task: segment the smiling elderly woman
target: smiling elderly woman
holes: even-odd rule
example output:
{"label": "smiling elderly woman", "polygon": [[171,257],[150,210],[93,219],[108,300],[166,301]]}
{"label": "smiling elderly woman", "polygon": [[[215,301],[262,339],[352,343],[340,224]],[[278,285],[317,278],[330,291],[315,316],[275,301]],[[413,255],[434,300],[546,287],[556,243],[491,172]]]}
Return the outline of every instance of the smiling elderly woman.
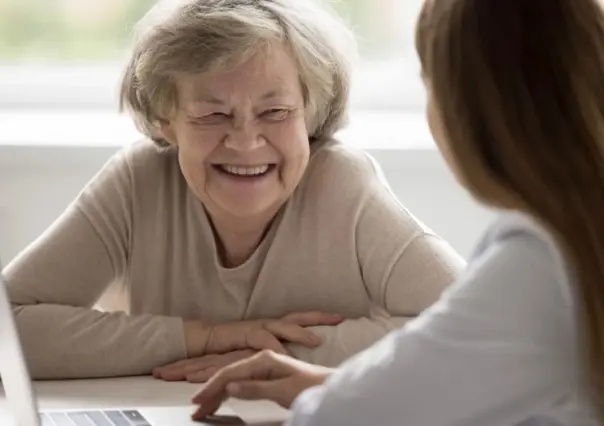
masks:
{"label": "smiling elderly woman", "polygon": [[390,193],[376,165],[366,154],[349,149],[332,138],[345,122],[349,87],[349,61],[354,45],[348,30],[329,13],[308,0],[190,0],[159,4],[142,20],[122,85],[121,100],[147,138],[118,152],[92,180],[56,223],[7,267],[5,274],[30,368],[35,378],[67,378],[151,374],[162,379],[204,381],[219,367],[267,348],[288,353],[305,361],[332,366],[365,348],[433,303],[464,264],[448,245],[415,220]]}

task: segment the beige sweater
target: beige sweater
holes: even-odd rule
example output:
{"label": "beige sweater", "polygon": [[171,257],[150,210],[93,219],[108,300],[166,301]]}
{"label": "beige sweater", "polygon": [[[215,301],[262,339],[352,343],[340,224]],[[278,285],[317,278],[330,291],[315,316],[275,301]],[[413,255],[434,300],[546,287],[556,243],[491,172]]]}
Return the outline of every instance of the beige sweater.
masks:
{"label": "beige sweater", "polygon": [[317,310],[344,315],[348,320],[337,326],[312,328],[323,340],[321,347],[310,349],[291,344],[287,348],[299,359],[332,366],[370,345],[433,303],[464,265],[463,260],[445,243],[412,217],[391,194],[374,162],[365,154],[332,142],[314,145],[306,175],[248,262],[229,270],[220,265],[211,226],[203,208],[186,185],[173,150],[161,151],[145,140],[118,152],[49,229],[6,267],[5,275],[30,369],[35,378],[73,378],[147,374],[157,366],[186,358],[182,319],[200,319],[207,322],[227,322],[259,318],[277,318],[291,312]]}

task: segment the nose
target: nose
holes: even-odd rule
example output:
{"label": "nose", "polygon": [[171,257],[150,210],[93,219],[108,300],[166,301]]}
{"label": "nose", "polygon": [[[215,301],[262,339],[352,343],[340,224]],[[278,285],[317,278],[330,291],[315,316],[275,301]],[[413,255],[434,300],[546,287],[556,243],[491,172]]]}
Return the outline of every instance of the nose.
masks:
{"label": "nose", "polygon": [[252,119],[247,118],[245,119],[241,118],[235,120],[225,139],[224,144],[226,148],[241,152],[246,152],[255,150],[265,145],[266,141],[260,131],[258,124]]}

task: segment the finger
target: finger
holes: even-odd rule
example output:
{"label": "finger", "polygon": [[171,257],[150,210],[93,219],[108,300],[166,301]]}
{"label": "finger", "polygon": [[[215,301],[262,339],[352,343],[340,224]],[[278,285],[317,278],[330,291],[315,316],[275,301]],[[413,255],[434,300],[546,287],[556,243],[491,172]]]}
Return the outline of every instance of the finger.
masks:
{"label": "finger", "polygon": [[324,325],[336,325],[342,322],[345,318],[336,314],[331,314],[319,311],[311,311],[307,312],[297,312],[289,314],[281,319],[287,322],[291,322],[304,327]]}
{"label": "finger", "polygon": [[[228,383],[234,380],[244,380],[253,377],[259,369],[263,369],[264,365],[257,357],[252,358],[235,363],[223,368],[210,378],[205,386],[192,400],[193,403],[203,405],[207,411],[209,406],[213,406],[220,401],[226,396],[225,388]],[[209,411],[205,414],[212,414],[213,411]]]}
{"label": "finger", "polygon": [[171,381],[180,381],[185,379],[185,368],[171,368],[173,369],[155,370],[154,369],[153,374],[154,378],[162,380]]}
{"label": "finger", "polygon": [[321,344],[321,339],[311,331],[300,326],[299,325],[283,321],[269,321],[264,324],[264,328],[276,337],[283,340],[293,343],[298,343],[304,346],[311,347],[316,347]]}
{"label": "finger", "polygon": [[193,373],[199,370],[183,369],[173,370],[163,372],[157,377],[160,379],[166,381],[183,381],[187,380],[188,375]]}
{"label": "finger", "polygon": [[162,366],[157,367],[153,370],[164,371],[172,369],[178,369],[183,368],[204,358],[205,357],[201,357],[197,358],[190,358],[186,359],[170,364],[163,366]]}
{"label": "finger", "polygon": [[154,368],[153,373],[154,377],[159,378],[160,373],[170,370],[177,369],[179,369],[191,363],[192,360],[188,359],[185,359],[171,364],[167,364],[167,365]]}
{"label": "finger", "polygon": [[212,363],[210,363],[202,369],[197,369],[186,373],[186,380],[192,383],[204,383],[223,367],[234,363],[240,360],[248,358],[256,354],[256,352],[251,350],[246,350],[242,351],[237,351],[214,358]]}
{"label": "finger", "polygon": [[291,370],[291,366],[285,361],[286,357],[281,355],[275,354],[269,351],[264,351],[254,356],[242,360],[225,367],[218,372],[209,380],[204,388],[192,400],[193,403],[202,405],[206,415],[210,414],[219,406],[221,401],[225,398],[226,394],[225,388],[231,381],[256,380],[264,380],[274,378],[280,378],[287,374],[287,371]]}
{"label": "finger", "polygon": [[206,382],[219,371],[221,367],[208,367],[208,368],[187,374],[185,379],[190,383],[204,383]]}
{"label": "finger", "polygon": [[193,421],[201,422],[204,418],[215,413],[226,398],[226,393],[223,399],[218,400],[220,401],[209,403],[205,403],[197,408],[191,417]]}
{"label": "finger", "polygon": [[225,390],[228,396],[246,400],[254,400],[265,399],[273,401],[285,408],[289,408],[291,404],[291,399],[290,395],[293,393],[291,379],[291,378],[272,380],[251,380],[232,382],[227,385]]}
{"label": "finger", "polygon": [[246,335],[246,340],[245,344],[247,348],[251,348],[257,350],[269,350],[274,352],[284,354],[288,354],[281,342],[279,341],[278,336],[276,336],[268,330],[261,328],[250,330],[250,332]]}
{"label": "finger", "polygon": [[156,369],[167,369],[181,367],[179,366],[185,365],[191,361],[191,359],[186,358],[188,359],[183,359],[179,361],[161,366],[156,367]]}
{"label": "finger", "polygon": [[212,365],[212,357],[201,357],[201,358],[189,360],[189,362],[170,368],[159,369],[154,372],[154,377],[168,381],[181,381],[186,380],[187,376],[188,375],[207,368]]}
{"label": "finger", "polygon": [[179,370],[180,371],[163,373],[156,377],[157,379],[169,382],[185,381],[187,376],[184,372]]}

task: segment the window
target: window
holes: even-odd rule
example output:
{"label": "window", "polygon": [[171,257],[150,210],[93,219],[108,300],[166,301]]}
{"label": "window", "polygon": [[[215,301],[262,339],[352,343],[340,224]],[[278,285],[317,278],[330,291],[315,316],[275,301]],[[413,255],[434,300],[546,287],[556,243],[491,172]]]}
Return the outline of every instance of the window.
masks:
{"label": "window", "polygon": [[421,83],[414,45],[415,22],[419,11],[421,0],[342,0],[329,3],[345,18],[357,35],[362,62],[356,78],[354,101],[356,107],[371,109],[415,109],[423,104]]}
{"label": "window", "polygon": [[[156,0],[0,0],[0,128],[0,143],[104,143],[108,139],[115,139],[116,129],[122,143],[137,137],[127,117],[117,115],[116,91],[121,69],[127,50],[132,25],[151,7]],[[362,60],[356,73],[352,94],[353,124],[360,122],[353,115],[363,114],[378,121],[395,123],[393,117],[415,117],[420,115],[424,100],[413,43],[414,23],[422,0],[337,0],[329,2],[353,28],[358,35]],[[89,135],[91,126],[106,130]],[[415,123],[419,133],[426,134],[423,125]],[[95,126],[100,120],[108,120],[111,124]]]}

